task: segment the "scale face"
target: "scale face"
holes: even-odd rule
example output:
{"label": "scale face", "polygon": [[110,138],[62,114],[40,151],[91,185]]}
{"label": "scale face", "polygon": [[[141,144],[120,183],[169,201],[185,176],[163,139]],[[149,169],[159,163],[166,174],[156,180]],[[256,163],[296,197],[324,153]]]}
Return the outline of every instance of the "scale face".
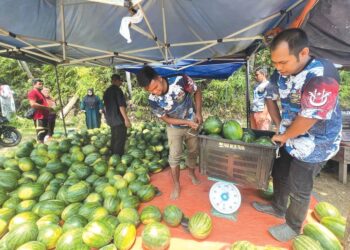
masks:
{"label": "scale face", "polygon": [[231,214],[237,211],[241,204],[241,196],[240,192],[236,186],[231,183],[223,182],[216,182],[211,188],[209,194],[209,198],[212,205],[214,209],[223,214]]}

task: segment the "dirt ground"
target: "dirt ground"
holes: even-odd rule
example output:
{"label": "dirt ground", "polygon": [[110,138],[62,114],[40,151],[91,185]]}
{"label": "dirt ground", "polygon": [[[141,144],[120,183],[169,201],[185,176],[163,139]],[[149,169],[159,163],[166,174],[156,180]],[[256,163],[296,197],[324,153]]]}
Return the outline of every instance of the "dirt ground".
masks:
{"label": "dirt ground", "polygon": [[337,163],[332,163],[330,168],[326,168],[322,170],[320,176],[316,177],[314,184],[314,195],[318,201],[325,201],[329,202],[338,208],[342,215],[346,217],[349,212],[350,208],[350,178],[349,174],[350,168],[348,168],[348,183],[345,185],[338,181],[338,168]]}

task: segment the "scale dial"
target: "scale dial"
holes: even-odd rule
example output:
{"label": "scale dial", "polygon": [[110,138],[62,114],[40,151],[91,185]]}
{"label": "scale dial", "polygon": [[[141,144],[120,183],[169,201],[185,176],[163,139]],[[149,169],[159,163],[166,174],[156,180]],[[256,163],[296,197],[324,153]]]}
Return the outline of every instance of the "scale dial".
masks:
{"label": "scale dial", "polygon": [[237,211],[241,204],[241,196],[240,192],[236,186],[231,183],[223,182],[216,182],[211,188],[209,193],[209,197],[211,204],[213,207],[215,209],[219,212],[223,214],[231,214]]}

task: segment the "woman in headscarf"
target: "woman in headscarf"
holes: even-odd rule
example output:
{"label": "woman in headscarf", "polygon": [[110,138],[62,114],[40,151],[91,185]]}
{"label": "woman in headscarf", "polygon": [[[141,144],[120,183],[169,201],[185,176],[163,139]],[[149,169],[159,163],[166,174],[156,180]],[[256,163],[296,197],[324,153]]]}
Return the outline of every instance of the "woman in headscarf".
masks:
{"label": "woman in headscarf", "polygon": [[99,97],[94,94],[94,90],[91,88],[92,89],[88,89],[87,94],[82,101],[80,106],[81,110],[85,112],[86,116],[86,125],[88,129],[99,128],[101,124],[101,115],[103,111],[103,105]]}

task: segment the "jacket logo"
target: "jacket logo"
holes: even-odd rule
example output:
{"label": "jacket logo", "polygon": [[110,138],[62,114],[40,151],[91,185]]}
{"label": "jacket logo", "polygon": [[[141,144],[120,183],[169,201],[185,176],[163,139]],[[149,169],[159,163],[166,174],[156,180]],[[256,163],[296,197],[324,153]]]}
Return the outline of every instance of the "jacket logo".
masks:
{"label": "jacket logo", "polygon": [[316,107],[323,106],[328,100],[328,96],[332,93],[330,92],[326,92],[323,88],[323,91],[322,92],[318,92],[315,88],[314,92],[309,92],[310,96],[309,100],[311,105],[316,106]]}

